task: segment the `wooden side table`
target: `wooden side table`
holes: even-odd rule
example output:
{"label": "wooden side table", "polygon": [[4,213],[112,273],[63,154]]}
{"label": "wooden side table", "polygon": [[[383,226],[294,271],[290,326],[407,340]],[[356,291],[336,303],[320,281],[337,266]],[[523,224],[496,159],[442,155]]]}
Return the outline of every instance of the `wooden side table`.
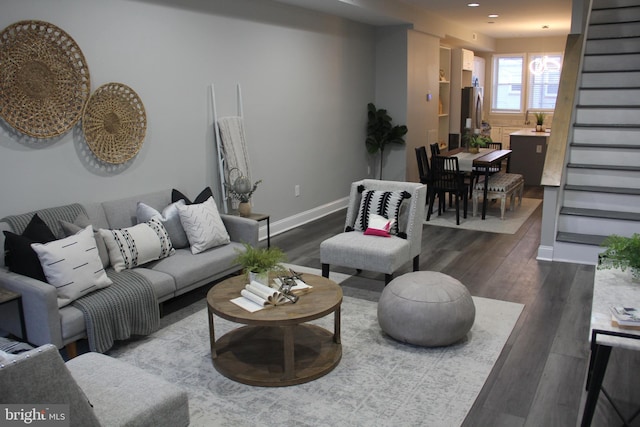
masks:
{"label": "wooden side table", "polygon": [[23,307],[22,302],[22,295],[18,293],[2,288],[0,288],[0,305],[4,305],[13,302],[17,303],[20,322],[21,328],[21,339],[26,342],[27,340],[26,326],[25,324]]}
{"label": "wooden side table", "polygon": [[270,215],[266,214],[258,213],[252,213],[247,217],[249,218],[259,222],[264,221],[266,220],[267,230],[267,245],[269,249],[270,247]]}

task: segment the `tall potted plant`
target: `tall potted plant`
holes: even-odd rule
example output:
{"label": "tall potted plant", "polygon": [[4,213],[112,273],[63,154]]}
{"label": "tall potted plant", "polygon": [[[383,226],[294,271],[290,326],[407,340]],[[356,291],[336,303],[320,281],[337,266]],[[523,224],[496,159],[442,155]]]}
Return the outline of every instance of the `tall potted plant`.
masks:
{"label": "tall potted plant", "polygon": [[368,103],[368,110],[367,136],[365,141],[368,152],[373,155],[380,153],[380,161],[379,178],[382,179],[382,171],[384,151],[387,145],[392,144],[404,144],[404,136],[409,131],[405,125],[392,125],[392,119],[385,109],[377,109],[373,103]]}

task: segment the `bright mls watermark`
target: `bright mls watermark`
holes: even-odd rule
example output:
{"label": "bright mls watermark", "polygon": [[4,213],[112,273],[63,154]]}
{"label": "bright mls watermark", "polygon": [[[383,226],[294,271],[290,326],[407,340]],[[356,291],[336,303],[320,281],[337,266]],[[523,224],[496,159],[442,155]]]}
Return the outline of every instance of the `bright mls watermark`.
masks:
{"label": "bright mls watermark", "polygon": [[0,404],[0,427],[28,426],[47,427],[70,427],[69,412],[69,404]]}

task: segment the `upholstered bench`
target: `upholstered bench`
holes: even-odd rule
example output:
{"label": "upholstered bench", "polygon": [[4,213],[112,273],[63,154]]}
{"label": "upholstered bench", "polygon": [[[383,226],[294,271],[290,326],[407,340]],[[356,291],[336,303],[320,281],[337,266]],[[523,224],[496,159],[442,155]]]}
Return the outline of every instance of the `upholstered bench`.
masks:
{"label": "upholstered bench", "polygon": [[[497,173],[490,176],[487,187],[487,200],[483,201],[486,203],[490,200],[500,199],[501,219],[504,219],[506,200],[508,197],[510,200],[510,210],[513,211],[515,205],[514,200],[516,196],[519,198],[518,205],[520,206],[522,202],[522,196],[524,185],[524,180],[522,175],[509,173]],[[476,216],[478,207],[479,198],[483,196],[484,188],[484,182],[479,182],[475,184],[473,191],[473,216]]]}
{"label": "upholstered bench", "polygon": [[475,321],[475,307],[470,293],[461,282],[443,273],[428,271],[419,271],[405,274],[394,279],[384,288],[378,304],[378,321],[382,330],[396,340],[417,345],[430,347],[450,345],[465,337]]}

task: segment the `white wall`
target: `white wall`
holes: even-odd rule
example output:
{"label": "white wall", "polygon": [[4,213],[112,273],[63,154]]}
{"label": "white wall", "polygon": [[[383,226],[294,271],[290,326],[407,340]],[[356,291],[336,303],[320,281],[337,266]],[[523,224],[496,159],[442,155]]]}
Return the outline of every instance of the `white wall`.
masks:
{"label": "white wall", "polygon": [[[108,166],[96,160],[86,147],[78,128],[57,140],[35,141],[18,137],[5,122],[0,124],[0,216],[77,201],[98,201],[174,187],[194,196],[207,185],[217,186],[209,84],[215,83],[219,116],[236,114],[235,84],[242,84],[247,137],[254,179],[264,179],[254,197],[254,210],[271,214],[272,224],[347,197],[350,182],[365,177],[369,160],[365,147],[366,104],[374,99],[375,36],[371,27],[323,14],[263,0],[55,0],[1,0],[0,29],[20,20],[36,19],[51,22],[69,33],[81,47],[90,69],[92,90],[107,82],[120,82],[133,87],[145,104],[148,122],[146,139],[138,156],[124,166]],[[301,196],[293,197],[295,184],[301,187]]]}

